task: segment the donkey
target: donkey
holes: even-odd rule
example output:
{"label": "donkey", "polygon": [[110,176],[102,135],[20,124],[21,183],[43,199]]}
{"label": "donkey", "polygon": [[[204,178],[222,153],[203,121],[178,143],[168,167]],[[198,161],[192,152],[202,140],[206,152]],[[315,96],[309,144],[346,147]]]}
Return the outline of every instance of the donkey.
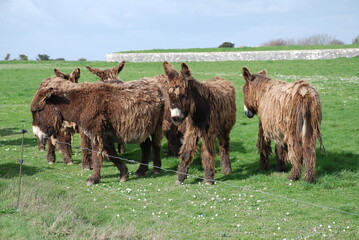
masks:
{"label": "donkey", "polygon": [[[57,136],[53,136],[47,140],[48,149],[47,154],[47,160],[49,164],[53,164],[56,160],[56,156],[55,151],[57,148],[62,154],[64,163],[68,165],[73,165],[72,159],[72,155],[71,142],[72,136],[77,130],[75,125],[65,122],[64,126],[62,126],[62,129]],[[68,80],[74,83],[77,83],[80,76],[80,69],[76,67],[71,74],[66,74],[59,71],[58,69],[54,69],[55,76],[63,79]],[[45,151],[45,145],[43,141],[38,140],[38,147],[40,151]],[[61,141],[61,144],[57,143]]]}
{"label": "donkey", "polygon": [[263,169],[268,169],[268,160],[271,152],[270,141],[272,140],[276,142],[277,166],[282,164],[282,162],[289,162],[293,165],[289,177],[290,180],[298,180],[301,175],[301,169],[304,162],[305,167],[305,180],[310,183],[315,183],[315,174],[316,154],[315,150],[316,142],[318,138],[322,147],[322,141],[320,129],[322,115],[320,99],[318,92],[307,82],[302,80],[291,83],[287,83],[283,81],[267,78],[265,70],[257,74],[251,74],[247,68],[243,67],[242,72],[245,82],[243,87],[245,116],[251,118],[257,113],[259,120],[259,129],[257,147],[260,154],[260,167]]}
{"label": "donkey", "polygon": [[179,125],[185,121],[186,125],[184,136],[183,144],[180,150],[180,161],[176,183],[181,184],[186,178],[189,167],[197,150],[197,139],[202,139],[202,144],[201,157],[204,170],[204,179],[206,184],[213,184],[215,172],[215,139],[218,138],[219,142],[220,153],[222,172],[229,175],[232,172],[229,154],[230,147],[229,136],[231,130],[236,121],[235,89],[231,82],[219,77],[215,77],[204,82],[199,82],[192,77],[190,70],[186,63],[182,63],[180,74],[175,70],[171,64],[165,61],[163,66],[168,79],[167,91],[171,117],[174,124]]}
{"label": "donkey", "polygon": [[[122,70],[124,67],[126,62],[124,61],[123,61],[118,64],[118,65],[111,69],[107,69],[103,70],[87,66],[86,67],[90,72],[99,77],[99,80],[106,83],[120,84],[124,82],[118,77],[118,75]],[[125,146],[123,143],[118,145],[118,149],[119,153],[125,153]]]}
{"label": "donkey", "polygon": [[118,64],[118,65],[111,69],[107,69],[103,70],[95,68],[89,67],[91,66],[86,66],[87,69],[92,73],[98,76],[100,80],[100,81],[110,83],[123,83],[119,77],[118,79],[118,74],[121,72],[124,67],[126,62],[124,61],[123,61]]}
{"label": "donkey", "polygon": [[[120,171],[120,182],[128,180],[128,168],[117,155],[114,145],[115,142],[124,143],[141,143],[142,163],[136,173],[141,176],[147,171],[151,144],[154,149],[154,172],[159,172],[161,167],[160,150],[162,135],[162,127],[164,107],[164,99],[161,89],[155,81],[143,80],[132,81],[121,84],[91,83],[82,83],[76,84],[64,83],[71,86],[63,86],[65,79],[45,79],[53,83],[43,83],[34,96],[31,106],[31,110],[33,118],[33,133],[41,139],[45,139],[49,136],[57,134],[63,121],[74,122],[80,127],[91,141],[93,173],[87,180],[87,185],[92,185],[99,182],[103,155],[107,155],[108,157]],[[152,143],[147,139],[152,136]]]}

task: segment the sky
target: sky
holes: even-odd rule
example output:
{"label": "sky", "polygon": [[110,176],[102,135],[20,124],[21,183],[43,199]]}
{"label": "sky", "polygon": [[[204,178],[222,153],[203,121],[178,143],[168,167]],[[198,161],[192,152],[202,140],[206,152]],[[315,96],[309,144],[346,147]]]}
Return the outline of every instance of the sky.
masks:
{"label": "sky", "polygon": [[233,42],[236,47],[243,46],[255,47],[274,39],[297,40],[312,36],[316,34],[325,34],[349,44],[359,35],[359,0],[353,0],[0,0],[0,61],[9,53],[11,59],[18,58],[20,53],[28,56],[29,60],[35,60],[39,54],[48,54],[52,59],[61,58],[68,60],[76,60],[81,59],[105,61],[107,53],[136,50],[194,48],[217,47],[224,42]]}

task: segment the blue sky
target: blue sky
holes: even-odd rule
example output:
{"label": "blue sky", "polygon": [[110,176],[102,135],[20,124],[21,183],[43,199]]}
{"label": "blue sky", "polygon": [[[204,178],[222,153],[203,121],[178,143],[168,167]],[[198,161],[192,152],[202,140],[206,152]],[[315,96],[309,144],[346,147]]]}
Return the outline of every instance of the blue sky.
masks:
{"label": "blue sky", "polygon": [[258,46],[271,40],[280,38],[297,40],[317,34],[326,34],[349,44],[359,35],[359,0],[353,0],[209,0],[75,0],[0,0],[0,60],[4,59],[7,53],[11,53],[11,59],[18,58],[19,54],[25,54],[31,59],[35,59],[38,54],[46,54],[53,58],[64,58],[68,60],[77,60],[82,57],[91,60],[105,60],[106,53],[121,51],[153,49],[218,47],[221,43],[228,41],[233,43],[237,46]]}

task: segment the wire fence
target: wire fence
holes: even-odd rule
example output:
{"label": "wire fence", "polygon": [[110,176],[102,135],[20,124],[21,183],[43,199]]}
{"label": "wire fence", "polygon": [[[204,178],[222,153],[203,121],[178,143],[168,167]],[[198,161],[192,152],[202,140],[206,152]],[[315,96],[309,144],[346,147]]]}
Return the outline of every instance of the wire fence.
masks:
{"label": "wire fence", "polygon": [[[221,184],[235,189],[258,193],[269,196],[273,198],[278,198],[298,203],[318,208],[325,209],[333,211],[344,214],[355,216],[359,216],[359,214],[357,213],[345,211],[336,208],[314,203],[307,201],[289,197],[282,195],[275,194],[261,190],[241,186],[217,180],[210,180],[212,181],[216,184]],[[167,169],[160,167],[155,167],[159,169],[160,169],[164,172],[168,172],[176,174],[182,174],[187,176],[188,177],[195,179],[203,181],[207,179],[192,175],[187,173],[181,172],[175,170]],[[142,163],[135,160],[123,158],[123,157],[108,155],[106,152],[105,156],[115,158],[133,164],[143,165],[146,166],[151,167],[151,165],[149,164]],[[103,153],[87,148],[83,148],[79,146],[73,146],[72,144],[64,142],[59,142],[59,141],[56,143],[62,144],[66,144],[78,149],[83,150],[94,152],[98,154],[102,154]]]}

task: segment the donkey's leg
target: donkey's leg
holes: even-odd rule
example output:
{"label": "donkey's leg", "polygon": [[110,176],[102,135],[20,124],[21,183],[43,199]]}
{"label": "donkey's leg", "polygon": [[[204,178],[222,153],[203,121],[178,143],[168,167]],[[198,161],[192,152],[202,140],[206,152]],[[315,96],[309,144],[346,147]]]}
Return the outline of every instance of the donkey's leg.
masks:
{"label": "donkey's leg", "polygon": [[173,124],[171,124],[169,129],[166,132],[165,130],[165,135],[167,139],[168,146],[167,155],[168,157],[172,156],[177,157],[179,154],[180,149],[182,145],[182,141],[183,135],[180,131],[179,133],[178,127]]}
{"label": "donkey's leg", "polygon": [[229,158],[230,146],[230,142],[229,133],[226,133],[219,137],[220,158],[221,160],[221,167],[223,174],[227,175],[232,173],[230,157]]}
{"label": "donkey's leg", "polygon": [[99,144],[97,143],[92,142],[91,147],[93,151],[92,152],[92,164],[93,170],[92,174],[87,180],[87,184],[88,186],[93,185],[99,183],[100,179],[100,172],[102,165],[103,159],[101,153],[100,154]]}
{"label": "donkey's leg", "polygon": [[257,145],[258,151],[260,155],[260,166],[259,166],[261,170],[268,170],[269,168],[269,155],[271,154],[272,150],[271,151],[270,141],[266,141],[263,134],[263,130],[262,125],[260,120],[259,122],[259,128]]}
{"label": "donkey's leg", "polygon": [[128,175],[128,168],[118,156],[116,152],[114,144],[110,142],[107,142],[104,147],[107,152],[109,160],[112,161],[115,166],[119,169],[120,173],[120,182],[124,182],[128,180],[129,176]]}
{"label": "donkey's leg", "polygon": [[312,136],[310,137],[313,139],[308,139],[303,145],[303,158],[305,166],[305,180],[310,183],[315,183],[316,171],[315,173],[316,157],[315,147],[316,139]]}
{"label": "donkey's leg", "polygon": [[208,136],[202,137],[202,150],[201,152],[202,164],[205,172],[204,176],[206,185],[207,184],[214,184],[215,166],[215,158],[214,139],[215,141],[214,135],[210,135],[212,136]]}
{"label": "donkey's leg", "polygon": [[180,162],[177,171],[178,171],[176,183],[181,184],[187,177],[187,175],[188,169],[193,160],[193,158],[197,150],[197,134],[195,130],[191,129],[187,129],[187,130],[184,137],[184,142],[181,148],[180,153]]}
{"label": "donkey's leg", "polygon": [[141,163],[137,171],[136,170],[136,175],[140,177],[140,176],[144,176],[146,172],[147,172],[149,167],[148,166],[150,157],[151,147],[151,141],[148,137],[145,141],[140,144],[141,150]]}
{"label": "donkey's leg", "polygon": [[88,170],[92,169],[92,161],[91,142],[90,138],[87,137],[82,130],[81,128],[80,131],[81,142],[82,156],[82,164],[83,170]]}
{"label": "donkey's leg", "polygon": [[124,143],[119,143],[118,146],[118,151],[121,155],[122,154],[126,152],[125,145]]}
{"label": "donkey's leg", "polygon": [[72,135],[69,133],[60,132],[57,138],[58,142],[57,140],[56,146],[57,145],[59,150],[61,151],[63,160],[65,164],[70,165],[74,164],[73,163],[72,158],[72,150],[71,143]]}
{"label": "donkey's leg", "polygon": [[154,173],[156,174],[160,173],[161,169],[161,142],[163,134],[162,131],[162,126],[160,126],[156,132],[152,135],[152,144],[154,155],[153,166],[154,164]]}
{"label": "donkey's leg", "polygon": [[40,152],[44,152],[45,150],[45,145],[42,141],[38,140],[38,149]]}
{"label": "donkey's leg", "polygon": [[276,144],[275,147],[276,158],[277,160],[276,171],[281,172],[285,171],[285,164],[288,160],[288,149],[287,145]]}
{"label": "donkey's leg", "polygon": [[302,144],[298,141],[295,142],[290,144],[288,144],[288,158],[291,163],[292,163],[292,168],[289,177],[289,179],[295,181],[295,180],[299,180],[301,173],[303,157],[302,149],[301,145]]}
{"label": "donkey's leg", "polygon": [[55,149],[56,149],[55,145],[52,144],[51,138],[48,138],[47,143],[48,147],[47,154],[47,160],[49,164],[53,164],[56,160]]}

